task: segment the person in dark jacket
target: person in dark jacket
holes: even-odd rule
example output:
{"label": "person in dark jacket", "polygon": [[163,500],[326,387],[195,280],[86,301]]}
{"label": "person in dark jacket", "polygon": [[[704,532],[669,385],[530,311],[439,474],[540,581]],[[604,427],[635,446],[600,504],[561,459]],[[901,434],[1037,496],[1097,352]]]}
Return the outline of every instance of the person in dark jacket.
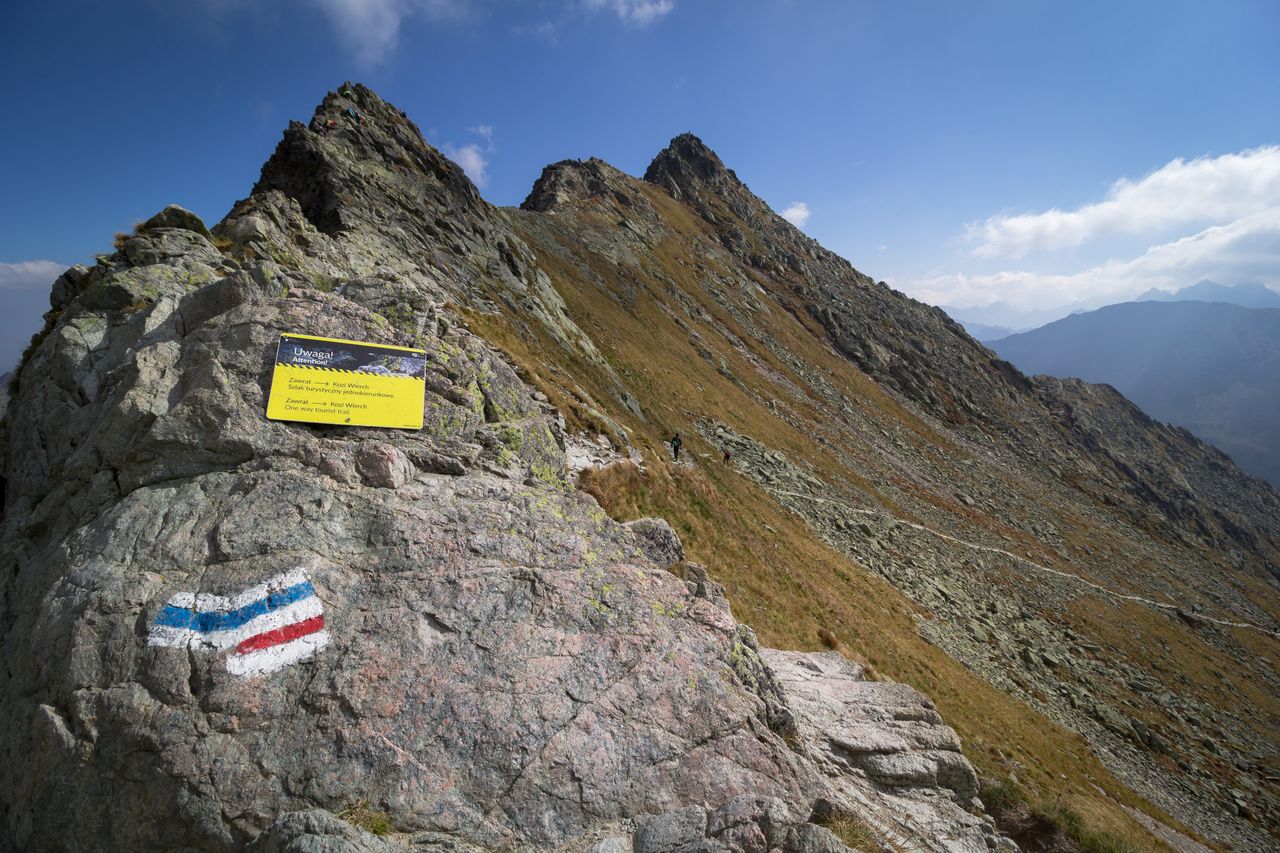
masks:
{"label": "person in dark jacket", "polygon": [[681,448],[682,446],[682,439],[677,431],[670,440],[674,461],[678,462]]}

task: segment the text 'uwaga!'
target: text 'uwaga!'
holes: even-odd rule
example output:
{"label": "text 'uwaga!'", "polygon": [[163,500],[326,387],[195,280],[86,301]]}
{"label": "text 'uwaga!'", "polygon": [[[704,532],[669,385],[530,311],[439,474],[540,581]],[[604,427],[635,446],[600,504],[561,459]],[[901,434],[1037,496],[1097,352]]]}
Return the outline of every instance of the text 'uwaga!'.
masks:
{"label": "text 'uwaga!'", "polygon": [[423,427],[426,351],[419,349],[294,334],[282,334],[278,345],[267,409],[268,419],[342,425],[419,429]]}

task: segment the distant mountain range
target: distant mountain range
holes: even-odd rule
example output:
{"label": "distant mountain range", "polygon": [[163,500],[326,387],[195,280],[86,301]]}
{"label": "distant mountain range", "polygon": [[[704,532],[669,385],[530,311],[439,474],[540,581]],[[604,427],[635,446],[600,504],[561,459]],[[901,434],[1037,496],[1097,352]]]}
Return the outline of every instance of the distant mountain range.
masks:
{"label": "distant mountain range", "polygon": [[1280,308],[1280,294],[1259,283],[1248,283],[1230,286],[1206,279],[1190,286],[1174,292],[1150,289],[1138,296],[1134,301],[1194,301],[1227,303],[1249,308]]}
{"label": "distant mountain range", "polygon": [[[1026,332],[1067,316],[1096,310],[1098,306],[1078,303],[1041,310],[1020,310],[1000,300],[986,307],[958,308],[940,305],[948,315],[965,327],[966,331],[977,340],[989,343],[1017,333]],[[1206,279],[1176,291],[1168,291],[1152,288],[1135,297],[1133,301],[1186,301],[1223,302],[1251,308],[1280,308],[1280,294],[1259,283],[1246,283],[1230,286]]]}
{"label": "distant mountain range", "polygon": [[1189,293],[1280,303],[1280,296],[1263,287],[1231,288],[1212,282],[1203,282],[1173,294],[1157,291],[1144,301],[1123,303],[1067,317],[1040,328],[988,342],[988,346],[1026,373],[1070,377],[1110,384],[1158,420],[1182,426],[1229,454],[1242,469],[1280,485],[1280,309],[1253,308],[1225,302],[1181,301]]}
{"label": "distant mountain range", "polygon": [[965,329],[971,336],[980,341],[988,342],[1000,339],[1024,330],[1017,329],[996,325],[990,325],[977,322],[961,322]]}

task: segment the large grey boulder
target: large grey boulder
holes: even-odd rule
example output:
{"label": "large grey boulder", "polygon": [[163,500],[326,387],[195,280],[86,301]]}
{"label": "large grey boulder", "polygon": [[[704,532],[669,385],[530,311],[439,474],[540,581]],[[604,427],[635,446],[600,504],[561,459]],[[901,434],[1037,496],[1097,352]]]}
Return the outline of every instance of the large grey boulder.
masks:
{"label": "large grey boulder", "polygon": [[765,797],[739,796],[710,811],[699,806],[691,806],[640,820],[632,839],[633,853],[791,853],[850,853],[850,849],[832,832],[803,818],[798,818],[781,800]]}
{"label": "large grey boulder", "polygon": [[373,834],[358,828],[331,814],[319,809],[282,814],[257,838],[245,848],[246,853],[396,853],[405,847],[384,840]]}
{"label": "large grey boulder", "polygon": [[[802,809],[814,790],[814,774],[765,723],[766,702],[735,676],[737,625],[728,614],[692,594],[645,542],[566,485],[556,417],[486,344],[438,317],[440,296],[425,281],[385,280],[318,289],[309,274],[265,261],[223,265],[205,244],[196,253],[176,256],[140,245],[98,266],[28,363],[9,414],[0,683],[0,786],[6,839],[21,848],[233,849],[256,837],[284,812],[320,808],[335,812],[360,799],[384,809],[397,830],[444,832],[483,845],[558,845],[601,820],[663,810],[741,792],[778,797]],[[427,427],[417,433],[266,421],[264,412],[277,336],[287,331],[428,348]],[[149,645],[165,605],[193,593],[231,597],[291,570],[304,572],[322,609],[328,645],[273,672],[237,675],[235,656],[202,646]],[[131,239],[169,247],[174,230],[154,227]]]}
{"label": "large grey boulder", "polygon": [[[990,849],[989,837],[994,838],[989,819],[980,819],[968,811],[977,793],[976,773],[962,754],[958,737],[941,719],[931,702],[908,685],[864,680],[863,669],[837,653],[804,653],[763,649],[762,656],[780,684],[795,720],[801,751],[829,778],[831,805],[836,811],[856,815],[892,844],[909,840],[915,850],[984,852]],[[1001,842],[1006,849],[1015,849],[1007,839]]]}

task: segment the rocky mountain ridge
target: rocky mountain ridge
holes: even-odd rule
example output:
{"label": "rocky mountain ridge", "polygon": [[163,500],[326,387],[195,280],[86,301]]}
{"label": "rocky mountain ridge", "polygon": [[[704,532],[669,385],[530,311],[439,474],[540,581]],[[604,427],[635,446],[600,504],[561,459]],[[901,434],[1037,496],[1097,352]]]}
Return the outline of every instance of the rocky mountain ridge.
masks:
{"label": "rocky mountain ridge", "polygon": [[[1111,769],[1201,829],[1233,835],[1231,815],[1274,809],[1275,791],[1268,788],[1274,712],[1228,704],[1211,684],[1191,704],[1208,697],[1214,723],[1163,698],[1152,717],[1147,684],[1167,684],[1172,673],[1164,663],[1152,677],[1152,658],[1170,656],[1170,640],[1207,613],[1223,627],[1247,623],[1244,636],[1196,636],[1207,647],[1182,664],[1194,678],[1206,658],[1221,654],[1265,685],[1260,701],[1275,687],[1277,495],[1186,432],[1156,424],[1109,388],[1024,376],[972,340],[938,310],[914,302],[857,272],[775,215],[693,138],[679,136],[646,173],[701,222],[690,227],[633,179],[594,163],[556,164],[556,224],[525,214],[516,220],[541,258],[564,258],[557,281],[587,280],[617,306],[638,313],[646,295],[658,305],[644,320],[677,327],[663,342],[686,347],[659,379],[643,367],[645,357],[614,347],[609,362],[629,365],[632,382],[674,385],[679,363],[706,365],[684,388],[690,401],[707,397],[712,382],[737,386],[731,405],[810,463],[805,475],[816,500],[802,503],[779,493],[825,540],[831,513],[816,510],[823,501],[843,504],[846,531],[861,514],[897,518],[924,525],[965,546],[955,551],[934,537],[914,543],[919,550],[874,555],[859,547],[841,548],[933,612],[922,631],[984,677],[1087,736]],[[1048,634],[990,631],[986,602],[957,594],[978,582],[1008,597],[1032,625],[1054,626]],[[1158,603],[1164,622],[1119,638],[1109,623],[1141,599]],[[1090,657],[1105,651],[1112,664],[1105,680],[1091,684],[1069,649]],[[874,389],[820,365],[833,349],[876,383]],[[717,412],[695,401],[667,416],[698,424]],[[576,309],[586,318],[611,309],[584,285]],[[695,249],[670,261],[662,255],[675,229]],[[1157,746],[1162,738],[1189,752],[1165,769]],[[1206,725],[1240,745],[1220,776],[1219,738]],[[975,548],[1018,555],[989,566],[972,559]],[[739,450],[704,432],[712,453]],[[536,187],[525,210],[547,210]],[[620,322],[599,333],[604,340],[627,332]],[[1003,643],[1004,663],[994,668],[987,662]],[[1042,669],[1038,650],[1063,663]],[[639,247],[666,263],[635,260]],[[1266,845],[1246,829],[1242,846]],[[1052,577],[1077,577],[1086,582],[1064,586]],[[568,170],[592,173],[591,181],[571,179]],[[741,412],[753,403],[764,419]]]}
{"label": "rocky mountain ridge", "polygon": [[[211,230],[181,209],[165,210],[92,268],[74,268],[55,283],[49,330],[23,366],[3,434],[6,497],[0,702],[15,725],[0,740],[6,842],[17,847],[93,846],[287,849],[328,839],[433,849],[530,845],[568,849],[843,849],[826,827],[856,819],[879,841],[928,849],[983,850],[1009,846],[973,800],[978,782],[931,702],[836,655],[761,651],[726,602],[771,636],[813,649],[815,619],[849,637],[858,632],[840,595],[856,583],[1004,694],[965,680],[987,708],[1039,736],[1058,720],[1090,740],[994,733],[944,688],[983,772],[1018,773],[1037,787],[1063,783],[1119,827],[1137,805],[1147,820],[1260,850],[1275,827],[1275,594],[1280,499],[1187,435],[1151,423],[1105,388],[1027,380],[941,314],[874,282],[773,214],[695,136],[679,136],[638,181],[595,159],[549,165],[520,210],[493,209],[404,115],[361,86],[327,96],[308,125],[292,123],[251,194]],[[299,332],[422,347],[429,351],[425,430],[413,433],[266,422],[262,416],[275,335]],[[145,646],[148,622],[174,593],[230,594],[290,566],[310,572],[335,640],[329,649],[262,682],[240,682],[207,652]],[[642,484],[606,503],[649,500],[660,481],[690,486],[671,500],[686,516],[621,524],[565,481],[565,431],[600,433],[627,461],[599,472]],[[778,535],[788,511],[824,560],[746,576],[702,524],[713,505],[733,507],[738,522]],[[1018,559],[1174,607],[1117,609],[1085,588],[1049,584]],[[942,687],[964,673],[910,634],[861,641],[902,645]],[[386,813],[397,837],[378,842],[333,817],[361,800]],[[690,448],[678,466],[655,447],[670,428],[683,428]],[[975,560],[972,545],[1001,550],[1015,560]],[[1090,753],[1159,808],[1128,795]],[[1213,671],[1251,702],[1225,701]],[[60,819],[69,804],[85,819],[73,828]]]}
{"label": "rocky mountain ridge", "polygon": [[[92,267],[73,267],[53,285],[48,327],[21,368],[2,438],[6,482],[0,622],[2,648],[0,814],[4,849],[381,849],[563,848],[842,851],[845,844],[819,824],[841,814],[879,835],[942,850],[989,850],[1003,845],[989,819],[972,814],[976,776],[929,702],[904,685],[892,689],[893,704],[849,701],[837,764],[814,763],[828,733],[799,729],[777,672],[831,669],[828,659],[798,653],[771,667],[704,569],[686,561],[678,536],[659,519],[620,524],[566,483],[563,419],[489,344],[463,329],[448,300],[477,295],[467,275],[478,274],[589,359],[594,352],[524,260],[529,253],[454,166],[430,151],[398,113],[360,88],[325,100],[311,129],[292,125],[254,192],[212,230],[177,206],[161,211]],[[300,330],[320,336],[420,346],[429,352],[422,432],[270,422],[262,416],[278,334]],[[287,569],[314,586],[332,644],[270,675],[241,678],[205,643],[159,647],[146,640],[164,604],[192,594],[228,596]],[[420,217],[433,204],[450,210],[449,233],[490,247],[485,256],[408,231],[447,227]],[[355,803],[373,803],[396,832],[382,841],[340,820]],[[829,693],[866,693],[859,670],[838,664]],[[378,212],[345,199],[341,181],[384,195]],[[326,123],[354,98],[366,122],[336,130]],[[366,136],[367,125],[390,127],[388,138]],[[386,170],[386,155],[400,156],[403,172]]]}

